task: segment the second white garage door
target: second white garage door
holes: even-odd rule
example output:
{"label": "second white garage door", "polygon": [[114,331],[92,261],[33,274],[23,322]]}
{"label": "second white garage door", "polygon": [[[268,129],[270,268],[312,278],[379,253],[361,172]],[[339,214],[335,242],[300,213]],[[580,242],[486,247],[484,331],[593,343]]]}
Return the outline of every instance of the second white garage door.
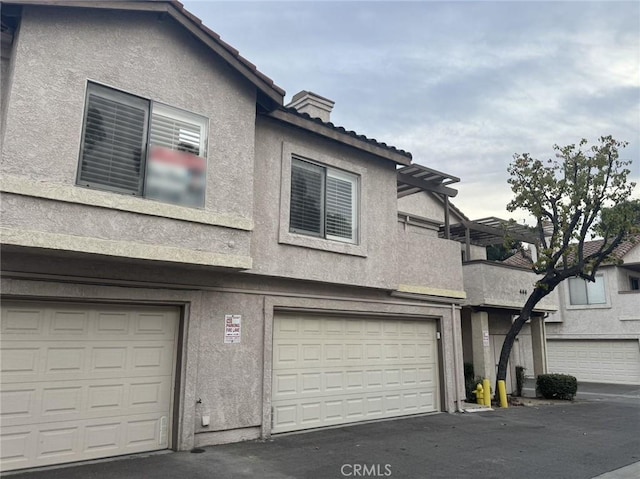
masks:
{"label": "second white garage door", "polygon": [[0,394],[0,422],[2,429],[0,436],[0,469],[7,470],[47,465],[162,449],[170,447],[171,403],[179,313],[178,308],[26,302],[5,302],[2,307],[1,325],[2,371]]}
{"label": "second white garage door", "polygon": [[276,433],[391,417],[439,411],[439,398],[436,326],[435,321],[413,321],[390,319],[357,319],[281,314],[274,319],[273,337],[272,432]]}
{"label": "second white garage door", "polygon": [[638,340],[547,340],[548,371],[574,375],[580,381],[626,384],[640,384],[640,350]]}

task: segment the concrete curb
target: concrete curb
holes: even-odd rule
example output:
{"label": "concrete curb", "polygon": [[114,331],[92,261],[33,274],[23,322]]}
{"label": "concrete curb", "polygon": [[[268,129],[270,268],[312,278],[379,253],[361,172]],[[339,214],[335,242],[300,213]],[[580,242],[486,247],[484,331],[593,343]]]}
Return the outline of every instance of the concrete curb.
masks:
{"label": "concrete curb", "polygon": [[597,476],[591,479],[636,479],[640,477],[640,461],[629,465]]}

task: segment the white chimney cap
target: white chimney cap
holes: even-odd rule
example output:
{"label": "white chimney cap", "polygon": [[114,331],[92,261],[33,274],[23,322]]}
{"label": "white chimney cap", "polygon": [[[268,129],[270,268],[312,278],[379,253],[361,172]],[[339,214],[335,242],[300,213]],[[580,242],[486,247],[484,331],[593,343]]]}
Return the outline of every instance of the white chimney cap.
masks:
{"label": "white chimney cap", "polygon": [[290,103],[285,106],[288,108],[293,108],[301,113],[307,113],[313,118],[318,118],[324,122],[330,122],[330,114],[334,106],[335,102],[309,91],[304,90],[294,95]]}

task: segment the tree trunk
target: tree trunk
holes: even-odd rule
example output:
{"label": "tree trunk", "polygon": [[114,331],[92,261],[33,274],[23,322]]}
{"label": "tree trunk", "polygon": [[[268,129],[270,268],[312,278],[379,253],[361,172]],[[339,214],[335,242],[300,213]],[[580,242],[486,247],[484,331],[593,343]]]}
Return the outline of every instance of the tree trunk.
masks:
{"label": "tree trunk", "polygon": [[543,297],[550,293],[553,288],[546,289],[537,285],[522,309],[518,318],[514,321],[505,338],[501,351],[496,377],[496,392],[497,390],[497,381],[506,380],[508,362],[515,339],[524,325],[530,318],[534,308]]}

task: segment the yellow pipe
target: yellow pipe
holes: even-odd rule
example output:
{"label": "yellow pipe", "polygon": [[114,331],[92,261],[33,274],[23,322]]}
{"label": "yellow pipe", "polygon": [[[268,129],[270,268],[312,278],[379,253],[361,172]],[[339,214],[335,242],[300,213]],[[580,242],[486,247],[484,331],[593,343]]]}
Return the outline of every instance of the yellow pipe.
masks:
{"label": "yellow pipe", "polygon": [[491,395],[490,380],[485,378],[483,381],[484,403],[485,406],[491,406]]}
{"label": "yellow pipe", "polygon": [[506,389],[506,384],[504,380],[499,380],[498,383],[498,388],[500,400],[500,406],[503,408],[508,408],[508,405]]}

